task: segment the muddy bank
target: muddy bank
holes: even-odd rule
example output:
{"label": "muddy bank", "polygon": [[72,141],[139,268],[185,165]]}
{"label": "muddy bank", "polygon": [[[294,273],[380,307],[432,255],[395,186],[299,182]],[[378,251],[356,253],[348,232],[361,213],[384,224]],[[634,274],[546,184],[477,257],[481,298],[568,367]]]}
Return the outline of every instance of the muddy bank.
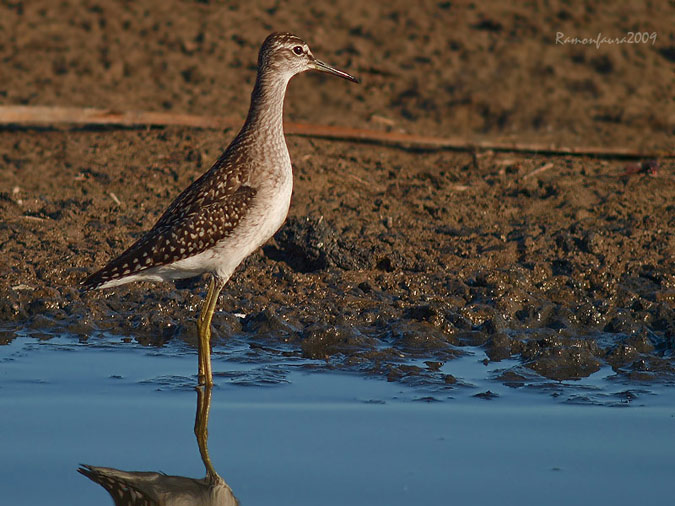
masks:
{"label": "muddy bank", "polygon": [[[607,362],[621,375],[639,379],[671,377],[675,327],[673,259],[673,181],[669,172],[623,176],[625,162],[442,153],[408,153],[398,150],[291,138],[296,182],[291,216],[274,240],[246,261],[227,286],[214,325],[217,345],[242,332],[255,344],[326,361],[329,366],[363,370],[399,380],[414,375],[451,385],[455,378],[434,374],[435,364],[457,357],[464,345],[483,346],[491,361],[519,356],[524,366],[549,379],[585,377]],[[87,340],[104,331],[154,345],[176,338],[195,343],[194,317],[205,294],[205,280],[159,285],[144,283],[102,292],[80,294],[77,283],[149,227],[165,205],[220,149],[212,133],[177,129],[145,132],[4,132],[3,142],[15,145],[29,142],[39,148],[20,162],[22,169],[3,173],[11,190],[2,200],[2,315],[4,340],[10,340],[20,328],[39,338],[66,332]],[[55,145],[61,147],[59,164],[41,165]],[[554,164],[549,170],[527,177],[544,163]],[[426,359],[427,366],[409,366],[410,359]],[[42,173],[31,181],[31,166]]]}
{"label": "muddy bank", "polygon": [[[244,263],[227,286],[214,321],[216,344],[226,346],[228,338],[243,334],[253,345],[324,360],[327,366],[359,370],[403,381],[422,381],[450,387],[461,379],[439,371],[439,365],[462,353],[462,346],[482,346],[491,361],[517,356],[523,365],[500,378],[513,384],[533,374],[556,380],[587,376],[608,363],[623,378],[672,381],[675,340],[674,208],[675,184],[672,159],[630,168],[627,161],[485,153],[413,152],[375,146],[288,137],[296,179],[290,219],[271,242]],[[288,29],[304,34],[320,57],[362,76],[360,88],[310,75],[297,77],[289,87],[287,119],[443,135],[459,134],[526,141],[671,148],[673,129],[671,89],[673,62],[664,11],[639,12],[587,2],[583,11],[563,5],[546,9],[428,3],[413,17],[405,5],[370,6],[344,17],[340,2],[307,14],[299,3],[273,9],[154,3],[90,7],[46,2],[2,7],[1,23],[10,43],[4,45],[1,102],[173,110],[177,112],[246,114],[258,44],[271,29]],[[104,332],[156,346],[172,339],[196,342],[194,319],[207,289],[203,279],[161,285],[141,284],[81,295],[76,283],[122,250],[152,224],[174,196],[209,167],[236,132],[173,129],[46,131],[6,129],[0,132],[0,337],[6,343],[22,331],[41,339],[64,333],[89,340]],[[656,45],[596,47],[555,46],[554,31],[626,31],[625,19],[663,35]]]}

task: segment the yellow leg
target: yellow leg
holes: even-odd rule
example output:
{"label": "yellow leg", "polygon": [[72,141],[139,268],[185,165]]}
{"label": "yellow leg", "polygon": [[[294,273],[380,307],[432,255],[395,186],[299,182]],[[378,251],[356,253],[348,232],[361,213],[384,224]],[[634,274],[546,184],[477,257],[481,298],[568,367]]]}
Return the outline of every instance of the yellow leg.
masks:
{"label": "yellow leg", "polygon": [[196,436],[201,457],[205,467],[208,481],[212,484],[222,480],[213,467],[208,451],[208,424],[211,399],[212,386],[207,385],[196,387],[198,394],[197,410],[196,414],[194,431]]}
{"label": "yellow leg", "polygon": [[198,344],[199,366],[199,371],[198,380],[200,385],[213,385],[211,363],[211,348],[210,344],[211,334],[211,326],[212,318],[219,295],[225,283],[214,276],[211,280],[207,296],[197,323],[199,338]]}

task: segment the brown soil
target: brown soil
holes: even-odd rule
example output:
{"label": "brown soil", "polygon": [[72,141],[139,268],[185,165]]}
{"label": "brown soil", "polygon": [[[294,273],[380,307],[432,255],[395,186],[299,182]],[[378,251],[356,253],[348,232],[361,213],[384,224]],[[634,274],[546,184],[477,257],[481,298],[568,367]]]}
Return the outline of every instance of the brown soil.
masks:
{"label": "brown soil", "polygon": [[[627,161],[485,153],[413,152],[377,146],[288,137],[296,181],[290,218],[271,243],[249,258],[229,282],[214,322],[218,345],[232,335],[245,335],[254,344],[325,360],[329,365],[450,385],[456,380],[436,371],[468,345],[483,347],[492,361],[518,356],[525,367],[502,376],[509,385],[533,371],[550,379],[584,377],[609,363],[619,375],[637,379],[672,378],[675,343],[675,182],[672,158],[627,168]],[[293,80],[287,98],[287,119],[435,135],[578,145],[632,146],[652,150],[672,149],[675,109],[672,98],[675,45],[672,3],[654,2],[650,7],[624,2],[519,7],[498,2],[425,2],[419,8],[397,1],[359,6],[341,0],[309,7],[298,1],[236,8],[208,2],[45,2],[4,2],[0,7],[1,103],[159,110],[244,117],[254,77],[257,48],[270,30],[294,31],[308,40],[317,56],[362,77],[361,86],[317,75],[303,75]],[[194,317],[205,294],[205,280],[160,285],[136,284],[109,291],[81,294],[76,284],[148,229],[171,200],[215,159],[236,132],[169,128],[145,130],[3,130],[0,134],[0,325],[5,343],[21,333],[41,337],[67,333],[86,339],[105,331],[156,345],[174,337],[195,343]],[[637,30],[658,34],[656,44],[555,45],[556,31],[582,38],[602,33],[615,38]],[[425,367],[410,365],[409,359],[424,359]]]}

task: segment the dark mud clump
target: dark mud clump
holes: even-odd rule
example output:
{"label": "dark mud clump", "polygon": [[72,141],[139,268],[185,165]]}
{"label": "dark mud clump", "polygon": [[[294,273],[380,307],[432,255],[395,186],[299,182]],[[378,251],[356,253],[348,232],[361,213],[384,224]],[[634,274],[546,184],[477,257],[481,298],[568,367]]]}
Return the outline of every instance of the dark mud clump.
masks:
{"label": "dark mud clump", "polygon": [[[226,287],[214,320],[214,343],[226,349],[233,336],[286,355],[317,359],[317,367],[343,368],[381,375],[391,380],[451,388],[462,381],[448,372],[463,349],[481,347],[490,362],[517,358],[522,367],[501,373],[500,380],[515,387],[540,376],[556,380],[582,378],[608,365],[620,377],[643,381],[672,381],[675,340],[675,183],[672,158],[651,162],[503,153],[413,152],[380,146],[288,137],[296,181],[290,217],[274,239],[243,263]],[[275,12],[250,6],[224,11],[221,5],[158,2],[149,18],[133,4],[104,4],[94,9],[46,2],[44,8],[0,6],[0,28],[8,37],[0,50],[6,69],[0,100],[4,104],[63,105],[236,115],[244,120],[258,46],[270,29],[280,24],[307,37],[318,55],[363,77],[360,87],[308,74],[292,81],[286,105],[289,120],[405,131],[440,136],[462,135],[512,141],[627,146],[660,151],[672,149],[673,112],[669,102],[672,62],[662,44],[606,47],[555,46],[556,30],[587,37],[629,19],[663,35],[671,30],[662,6],[631,11],[631,6],[586,2],[584,8],[526,9],[490,1],[477,6],[427,2],[412,13],[407,3],[374,5],[343,18],[343,3],[321,7],[330,23],[304,24],[305,4],[291,1]],[[195,318],[207,289],[204,278],[160,285],[141,283],[102,292],[81,294],[76,285],[148,229],[173,198],[213,162],[235,133],[176,128],[141,130],[7,130],[0,131],[0,343],[7,343],[22,333],[44,339],[64,333],[86,341],[104,333],[156,346],[175,339],[196,343]],[[48,18],[49,30],[35,30]]]}
{"label": "dark mud clump", "polygon": [[302,218],[290,217],[285,225],[275,236],[277,246],[269,246],[264,249],[265,254],[272,259],[282,261],[288,264],[293,270],[305,273],[315,272],[335,267],[345,270],[355,270],[372,268],[373,260],[376,255],[373,251],[366,251],[362,248],[341,238],[335,229],[326,223],[323,216]]}

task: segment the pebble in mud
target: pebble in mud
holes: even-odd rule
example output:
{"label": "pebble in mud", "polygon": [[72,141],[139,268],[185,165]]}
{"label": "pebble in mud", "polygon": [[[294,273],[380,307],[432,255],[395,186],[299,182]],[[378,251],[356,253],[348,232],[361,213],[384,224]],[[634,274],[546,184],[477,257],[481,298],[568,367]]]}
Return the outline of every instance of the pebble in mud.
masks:
{"label": "pebble in mud", "polygon": [[520,343],[516,340],[511,338],[505,333],[497,333],[491,336],[485,347],[485,351],[490,360],[494,361],[498,361],[506,359],[517,352]]}
{"label": "pebble in mud", "polygon": [[366,349],[372,349],[376,343],[370,338],[361,334],[358,330],[348,326],[327,326],[320,323],[317,323],[304,330],[301,340],[300,347],[305,357],[317,359],[326,359],[334,355],[340,354],[349,356]]}
{"label": "pebble in mud", "polygon": [[568,340],[551,337],[541,339],[528,341],[521,351],[526,366],[544,377],[557,380],[586,377],[600,369],[602,363],[593,355],[601,352],[593,340],[584,341],[580,340]]}

